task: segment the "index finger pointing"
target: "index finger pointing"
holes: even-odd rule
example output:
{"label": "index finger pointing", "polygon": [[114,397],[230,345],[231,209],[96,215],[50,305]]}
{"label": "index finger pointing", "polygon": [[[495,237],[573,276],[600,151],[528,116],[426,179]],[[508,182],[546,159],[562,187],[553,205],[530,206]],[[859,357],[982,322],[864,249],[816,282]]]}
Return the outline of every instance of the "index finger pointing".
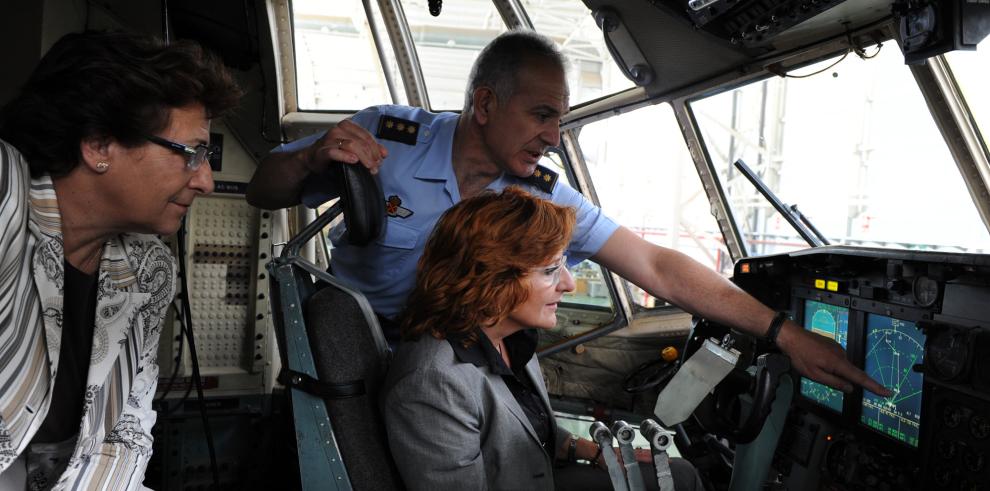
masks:
{"label": "index finger pointing", "polygon": [[894,393],[867,375],[866,373],[851,365],[839,367],[834,374],[843,378],[873,393],[883,397],[889,397]]}

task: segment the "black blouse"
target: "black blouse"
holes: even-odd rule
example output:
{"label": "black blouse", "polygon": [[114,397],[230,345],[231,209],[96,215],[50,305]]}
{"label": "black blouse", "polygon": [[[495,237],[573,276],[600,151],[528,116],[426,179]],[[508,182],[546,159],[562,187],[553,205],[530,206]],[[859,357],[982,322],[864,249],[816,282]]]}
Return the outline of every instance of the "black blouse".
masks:
{"label": "black blouse", "polygon": [[88,275],[78,270],[66,261],[65,268],[62,327],[59,359],[51,404],[45,420],[32,440],[32,443],[53,443],[65,441],[77,434],[80,429],[92,343],[94,334],[97,297],[97,274]]}
{"label": "black blouse", "polygon": [[544,448],[553,456],[550,414],[549,416],[536,389],[525,371],[525,367],[534,356],[537,343],[537,334],[532,330],[523,330],[506,337],[503,341],[513,366],[507,367],[502,357],[482,331],[478,328],[475,332],[479,341],[466,348],[461,344],[467,335],[451,335],[447,337],[457,358],[463,362],[473,364],[479,367],[486,367],[493,373],[500,375],[529,420]]}

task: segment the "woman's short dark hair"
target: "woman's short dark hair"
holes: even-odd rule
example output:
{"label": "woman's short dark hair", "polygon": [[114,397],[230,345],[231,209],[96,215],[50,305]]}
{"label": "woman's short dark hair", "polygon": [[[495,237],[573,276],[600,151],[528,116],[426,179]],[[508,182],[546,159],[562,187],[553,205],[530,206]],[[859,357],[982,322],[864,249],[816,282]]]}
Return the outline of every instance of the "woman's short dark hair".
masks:
{"label": "woman's short dark hair", "polygon": [[475,341],[473,329],[496,324],[506,318],[517,306],[526,301],[528,294],[524,281],[533,268],[549,264],[568,244],[575,224],[575,211],[534,196],[515,186],[509,186],[499,193],[487,192],[460,202],[445,212],[436,225],[419,261],[415,286],[400,321],[400,328],[403,339],[416,339],[426,333],[441,339],[452,333],[468,333],[465,343],[469,344]]}
{"label": "woman's short dark hair", "polygon": [[29,163],[32,176],[45,172],[55,175],[66,174],[80,162],[80,142],[87,138],[112,139],[127,147],[135,147],[146,142],[144,136],[159,132],[169,125],[169,110],[197,103],[203,105],[209,119],[221,116],[236,105],[242,93],[229,72],[218,58],[191,41],[177,41],[167,45],[153,37],[120,32],[88,32],[67,34],[56,42],[42,59],[17,97],[0,110],[0,137],[18,149]]}

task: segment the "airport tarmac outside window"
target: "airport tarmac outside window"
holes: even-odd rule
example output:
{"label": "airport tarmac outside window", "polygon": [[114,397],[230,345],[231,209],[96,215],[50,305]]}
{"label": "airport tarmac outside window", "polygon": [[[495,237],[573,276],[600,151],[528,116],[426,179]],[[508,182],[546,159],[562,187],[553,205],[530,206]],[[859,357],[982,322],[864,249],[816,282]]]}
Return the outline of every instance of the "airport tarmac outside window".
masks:
{"label": "airport tarmac outside window", "polygon": [[437,18],[430,15],[427,0],[402,0],[401,4],[416,49],[430,101],[430,109],[437,111],[462,109],[464,102],[464,92],[472,65],[483,47],[498,35],[508,29],[491,0],[464,0],[445,2],[442,6],[442,13]]}
{"label": "airport tarmac outside window", "polygon": [[990,41],[984,40],[979,45],[977,51],[957,51],[949,52],[945,56],[948,61],[952,71],[980,131],[985,145],[990,147],[990,92],[985,89],[990,86]]}
{"label": "airport tarmac outside window", "polygon": [[624,77],[605,46],[602,33],[596,24],[590,10],[579,0],[568,1],[552,0],[522,0],[522,4],[533,24],[535,30],[551,38],[558,46],[569,61],[569,68],[567,78],[570,89],[570,104],[573,106],[634,87],[633,83]]}
{"label": "airport tarmac outside window", "polygon": [[[956,252],[985,252],[990,250],[990,239],[943,138],[932,119],[921,92],[895,43],[888,41],[872,59],[861,59],[852,53],[834,67],[807,78],[770,78],[690,103],[750,256],[781,253],[808,246],[731,163],[742,158],[785,203],[797,206],[833,244]],[[832,65],[836,58],[793,71],[792,75],[810,74]],[[872,56],[876,46],[865,49]]]}
{"label": "airport tarmac outside window", "polygon": [[[292,6],[298,107],[302,110],[359,110],[369,106],[393,102],[364,7],[361,2],[330,2],[314,0],[293,0]],[[383,29],[378,29],[382,36],[388,36]],[[391,47],[386,45],[386,52],[391,53]]]}
{"label": "airport tarmac outside window", "polygon": [[[580,131],[579,142],[603,210],[613,219],[650,242],[680,251],[726,276],[731,275],[732,263],[705,194],[670,105],[664,103],[642,108],[583,126]],[[666,304],[626,281],[632,301],[644,308],[660,307]]]}

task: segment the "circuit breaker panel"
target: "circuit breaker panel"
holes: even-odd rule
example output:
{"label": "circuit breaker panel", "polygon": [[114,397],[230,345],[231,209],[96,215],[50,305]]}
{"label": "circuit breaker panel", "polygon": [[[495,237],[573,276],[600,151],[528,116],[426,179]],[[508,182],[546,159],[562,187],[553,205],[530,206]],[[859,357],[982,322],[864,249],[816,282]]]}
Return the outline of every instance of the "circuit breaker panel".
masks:
{"label": "circuit breaker panel", "polygon": [[[204,389],[214,393],[262,393],[271,381],[270,330],[268,299],[268,283],[264,267],[269,258],[271,213],[251,207],[240,194],[218,194],[197,198],[186,217],[185,254],[188,294],[191,309],[192,327]],[[193,367],[188,344],[182,337],[181,316],[175,315],[176,308],[168,320],[171,329],[163,332],[160,356],[160,389],[167,387],[173,373],[178,377],[170,389],[181,394],[188,386]]]}
{"label": "circuit breaker panel", "polygon": [[[214,183],[213,193],[195,198],[185,218],[183,233],[165,237],[177,259],[183,262],[187,278],[179,278],[178,294],[163,326],[158,355],[159,368],[158,401],[172,401],[171,407],[186,404],[192,391],[193,362],[188,341],[183,334],[182,289],[188,294],[191,330],[195,341],[199,370],[205,397],[256,395],[270,394],[278,367],[278,358],[269,316],[267,264],[272,248],[272,212],[251,207],[246,200],[247,186],[255,170],[257,155],[250,155],[222,120],[212,121],[210,143],[223,151],[215,152],[209,161]],[[181,258],[178,241],[182,237]]]}
{"label": "circuit breaker panel", "polygon": [[[197,197],[186,214],[182,233],[163,238],[185,269],[185,278],[179,278],[179,292],[163,325],[158,352],[159,378],[154,407],[159,416],[153,430],[154,447],[145,482],[150,488],[167,490],[204,489],[212,487],[207,434],[211,435],[215,447],[221,488],[244,489],[246,482],[259,489],[278,487],[267,477],[277,475],[269,470],[292,465],[278,462],[279,457],[263,449],[281,448],[283,436],[293,434],[284,425],[280,407],[284,404],[274,379],[280,367],[270,316],[269,285],[265,264],[271,261],[273,212],[258,209],[247,204],[245,194],[259,155],[250,155],[221,121],[213,121],[210,143],[224,148],[209,161],[215,186],[212,194]],[[193,361],[185,329],[192,329],[204,397],[201,404],[193,382]],[[184,322],[183,288],[188,297],[190,322]],[[209,431],[201,419],[201,410],[207,415]]]}
{"label": "circuit breaker panel", "polygon": [[256,371],[255,354],[259,355],[258,360],[262,358],[260,351],[255,349],[255,329],[250,316],[254,310],[251,300],[254,296],[255,282],[253,231],[257,229],[258,211],[241,199],[202,198],[194,204],[199,208],[193,214],[189,226],[189,250],[192,260],[187,259],[191,305],[201,372],[207,374],[250,373]]}

